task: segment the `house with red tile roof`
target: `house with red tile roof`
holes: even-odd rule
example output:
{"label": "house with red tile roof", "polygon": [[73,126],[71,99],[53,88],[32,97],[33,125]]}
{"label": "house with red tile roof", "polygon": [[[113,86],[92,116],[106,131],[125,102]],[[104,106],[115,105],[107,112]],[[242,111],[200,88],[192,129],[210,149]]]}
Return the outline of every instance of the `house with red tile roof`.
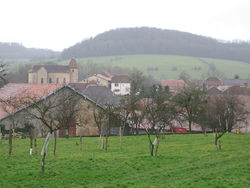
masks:
{"label": "house with red tile roof", "polygon": [[110,88],[110,83],[113,76],[113,75],[107,72],[101,72],[103,73],[95,74],[79,82],[82,83],[89,83],[96,84],[100,86],[104,86],[108,88]]}
{"label": "house with red tile roof", "polygon": [[[68,85],[56,84],[21,84],[11,83],[6,85],[2,88],[0,88],[0,124],[4,124],[7,130],[11,127],[14,119],[16,123],[13,127],[23,127],[25,123],[32,123],[35,127],[37,133],[38,131],[38,136],[43,136],[49,131],[47,127],[43,125],[41,121],[37,119],[32,118],[28,115],[27,110],[34,110],[33,105],[39,103],[45,103],[49,101],[55,101],[57,100],[66,93],[71,93],[78,96],[79,100],[78,105],[80,110],[78,115],[78,119],[75,125],[71,125],[68,129],[69,135],[74,136],[84,136],[99,135],[98,128],[95,123],[93,115],[93,109],[96,108],[102,109],[103,108],[88,96],[83,94],[76,90],[72,87]],[[6,100],[16,102],[22,101],[22,103],[18,103],[19,105],[15,107],[13,106],[6,106]],[[65,130],[60,130],[56,132],[61,136],[65,135]]]}
{"label": "house with red tile roof", "polygon": [[161,86],[164,87],[169,87],[170,91],[170,92],[174,93],[178,93],[183,90],[186,86],[186,83],[182,80],[162,80],[161,82]]}

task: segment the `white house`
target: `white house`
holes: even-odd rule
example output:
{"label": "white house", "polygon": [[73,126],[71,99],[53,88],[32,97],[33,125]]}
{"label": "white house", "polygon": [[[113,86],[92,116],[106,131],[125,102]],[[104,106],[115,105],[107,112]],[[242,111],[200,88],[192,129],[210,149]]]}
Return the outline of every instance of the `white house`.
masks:
{"label": "white house", "polygon": [[113,76],[111,80],[111,91],[116,95],[129,95],[130,93],[131,84],[129,78],[129,76],[127,75],[115,75],[117,76]]}

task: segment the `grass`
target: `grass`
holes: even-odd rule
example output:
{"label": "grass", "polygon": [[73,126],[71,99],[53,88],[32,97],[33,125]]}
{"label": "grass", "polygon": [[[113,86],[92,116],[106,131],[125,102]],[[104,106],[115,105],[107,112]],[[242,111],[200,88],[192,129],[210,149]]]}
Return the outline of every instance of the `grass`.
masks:
{"label": "grass", "polygon": [[[199,79],[205,76],[210,70],[209,65],[213,64],[218,71],[224,74],[226,78],[234,78],[235,75],[239,75],[241,79],[242,78],[250,78],[250,73],[249,71],[250,67],[250,63],[242,62],[238,61],[234,61],[219,59],[204,58],[184,56],[166,55],[155,55],[150,54],[146,55],[131,55],[113,56],[93,57],[83,58],[77,59],[78,63],[82,64],[91,63],[101,64],[107,66],[119,67],[132,69],[135,68],[142,71],[147,75],[150,75],[159,80],[168,79],[178,79],[181,72],[185,71],[193,78]],[[43,62],[53,61],[56,62],[56,60],[52,59],[41,61],[29,61],[25,59],[23,60],[13,61],[14,62],[7,67],[10,69],[17,69],[19,64],[43,64]],[[68,64],[70,60],[67,60],[58,62],[61,64]]]}
{"label": "grass", "polygon": [[[76,144],[80,138],[59,138],[58,145],[57,155],[53,157],[53,140],[49,145],[46,163],[46,171],[43,175],[40,171],[40,164],[41,156],[29,156],[29,139],[18,139],[14,140],[13,157],[8,157],[7,153],[8,147],[6,139],[0,147],[0,187],[75,187],[106,188],[131,188],[149,188],[176,187],[180,188],[203,187],[216,188],[233,187],[243,188],[250,187],[250,134],[244,134],[240,135],[230,134],[225,135],[222,139],[222,150],[217,152],[213,143],[213,135],[205,136],[200,134],[196,135],[168,135],[160,142],[159,157],[150,157],[148,151],[148,141],[146,136],[133,136],[123,137],[123,146],[120,150],[119,143],[119,137],[110,137],[109,147],[107,152],[97,149],[98,137],[84,137],[84,151],[81,152]],[[38,139],[39,152],[41,149],[44,139]]]}
{"label": "grass", "polygon": [[[95,57],[91,57],[87,58],[77,59],[79,63],[91,63],[102,64],[108,66],[116,66],[126,68],[136,68],[144,72],[145,74],[150,75],[159,80],[166,79],[177,79],[182,71],[186,71],[193,78],[200,78],[210,70],[208,64],[214,64],[217,70],[222,73],[228,78],[234,78],[235,75],[239,75],[241,79],[242,78],[248,78],[250,75],[249,68],[250,70],[250,63],[245,63],[245,62],[216,59],[203,58],[183,56],[165,55],[128,55],[124,56],[113,56]],[[69,60],[60,62],[64,64],[68,64]]]}

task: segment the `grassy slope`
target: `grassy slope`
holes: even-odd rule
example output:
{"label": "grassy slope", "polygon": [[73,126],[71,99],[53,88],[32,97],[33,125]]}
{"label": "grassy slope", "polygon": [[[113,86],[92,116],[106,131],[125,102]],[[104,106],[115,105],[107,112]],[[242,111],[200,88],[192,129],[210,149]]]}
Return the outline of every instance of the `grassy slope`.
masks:
{"label": "grassy slope", "polygon": [[[200,58],[194,57],[179,56],[169,55],[129,55],[127,56],[113,56],[97,57],[83,58],[78,60],[78,62],[83,63],[91,62],[104,64],[104,65],[124,67],[127,68],[136,68],[143,71],[147,74],[151,74],[153,76],[157,79],[161,80],[162,79],[177,79],[179,75],[182,71],[186,71],[194,78],[201,78],[203,74],[208,73],[209,69],[208,65],[200,61]],[[250,64],[243,62],[225,60],[215,59],[201,58],[209,63],[213,63],[219,71],[224,73],[227,78],[233,78],[237,73],[241,78],[245,78],[249,77],[250,73]],[[158,66],[158,71],[148,71],[149,68],[154,68]],[[192,69],[196,67],[200,67],[202,69],[199,71]],[[172,71],[173,67],[175,67],[178,69],[176,71]],[[66,62],[64,61],[63,63],[68,63],[68,59]]]}
{"label": "grassy slope", "polygon": [[[84,152],[79,152],[79,146],[76,146],[77,138],[59,139],[57,156],[53,157],[52,141],[49,146],[49,152],[46,165],[47,166],[45,175],[40,173],[40,162],[41,156],[36,157],[28,155],[29,139],[14,140],[14,154],[10,159],[7,155],[7,139],[0,146],[0,187],[98,187],[130,187],[143,188],[150,187],[215,187],[221,188],[226,187],[250,187],[250,134],[241,135],[227,134],[222,139],[223,147],[222,151],[216,152],[213,143],[213,134],[206,137],[202,135],[171,135],[162,140],[160,144],[159,157],[153,158],[148,156],[148,144],[146,136],[138,136],[124,137],[123,149],[119,148],[119,137],[110,137],[110,146],[108,152],[97,149],[98,137],[84,138]],[[41,150],[43,139],[39,139],[39,151]]]}

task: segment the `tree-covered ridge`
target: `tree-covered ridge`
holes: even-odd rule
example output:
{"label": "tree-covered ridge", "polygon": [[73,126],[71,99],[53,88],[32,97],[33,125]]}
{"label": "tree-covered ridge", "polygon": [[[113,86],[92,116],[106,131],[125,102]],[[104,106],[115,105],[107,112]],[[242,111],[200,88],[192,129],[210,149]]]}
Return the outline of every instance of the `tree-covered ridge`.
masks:
{"label": "tree-covered ridge", "polygon": [[57,56],[58,54],[59,53],[54,51],[47,49],[27,48],[22,45],[18,43],[6,43],[0,42],[0,59],[24,59],[39,60],[53,58]]}
{"label": "tree-covered ridge", "polygon": [[73,57],[81,58],[80,57],[125,55],[142,54],[168,54],[186,56],[190,56],[236,60],[250,62],[250,43],[246,42],[221,42],[215,39],[184,32],[173,30],[165,30],[153,28],[144,27],[140,28],[126,28],[111,30],[98,35],[96,37],[85,40],[64,50],[61,55],[61,59],[67,59]]}

